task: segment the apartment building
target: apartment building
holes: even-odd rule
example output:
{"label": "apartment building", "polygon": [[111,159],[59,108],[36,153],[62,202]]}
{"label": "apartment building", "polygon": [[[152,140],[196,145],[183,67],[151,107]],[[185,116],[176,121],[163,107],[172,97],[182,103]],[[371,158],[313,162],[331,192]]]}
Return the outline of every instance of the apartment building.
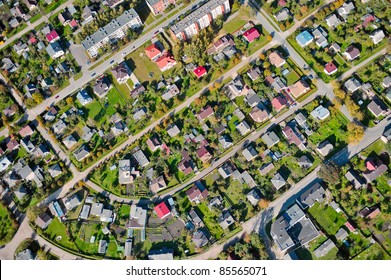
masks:
{"label": "apartment building", "polygon": [[171,4],[175,4],[175,0],[146,0],[146,3],[149,8],[154,15],[157,15],[164,12],[165,9]]}
{"label": "apartment building", "polygon": [[228,13],[230,10],[230,5],[229,0],[214,0],[216,1],[211,1],[205,4],[177,23],[170,28],[170,31],[174,39],[186,40],[197,34],[201,30],[208,27],[218,16]]}
{"label": "apartment building", "polygon": [[121,15],[91,35],[86,37],[87,38],[81,42],[84,48],[91,57],[97,56],[99,48],[108,43],[112,40],[119,39],[123,38],[129,28],[135,29],[143,25],[139,16],[134,9],[129,9]]}

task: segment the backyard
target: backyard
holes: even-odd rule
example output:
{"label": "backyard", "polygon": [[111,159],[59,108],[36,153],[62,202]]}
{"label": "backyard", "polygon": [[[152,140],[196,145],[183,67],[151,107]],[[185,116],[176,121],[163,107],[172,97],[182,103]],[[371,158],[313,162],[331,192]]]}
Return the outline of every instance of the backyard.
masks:
{"label": "backyard", "polygon": [[0,246],[4,245],[5,244],[10,241],[16,232],[17,228],[17,223],[12,218],[8,210],[4,204],[0,202]]}
{"label": "backyard", "polygon": [[212,235],[217,239],[218,239],[223,235],[224,231],[221,227],[217,222],[217,218],[215,214],[209,210],[208,206],[203,202],[202,202],[195,207],[196,211],[200,216],[206,226]]}
{"label": "backyard", "polygon": [[342,225],[344,225],[347,221],[345,217],[335,211],[332,207],[324,205],[319,203],[315,203],[308,211],[309,213],[323,229],[327,234],[331,235],[335,235]]}

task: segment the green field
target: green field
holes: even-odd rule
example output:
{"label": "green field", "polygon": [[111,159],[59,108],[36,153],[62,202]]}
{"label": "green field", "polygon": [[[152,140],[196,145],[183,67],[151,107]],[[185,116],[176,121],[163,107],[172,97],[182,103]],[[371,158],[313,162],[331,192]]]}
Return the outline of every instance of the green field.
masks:
{"label": "green field", "polygon": [[225,24],[224,23],[223,29],[225,32],[231,34],[239,29],[248,22],[247,21],[247,20],[238,18],[240,19],[234,18],[236,19],[234,19],[230,21]]}
{"label": "green field", "polygon": [[218,239],[223,235],[224,231],[221,227],[217,222],[217,218],[215,214],[210,211],[207,205],[203,202],[202,202],[195,207],[197,213],[202,215],[200,215],[200,217],[203,221],[206,226],[209,230],[212,235],[217,239]]}
{"label": "green field", "polygon": [[6,206],[1,203],[0,204],[0,246],[5,244],[9,242],[12,238],[16,232],[17,229],[17,225],[15,221],[13,221],[6,207]]}
{"label": "green field", "polygon": [[340,214],[336,212],[333,208],[317,203],[315,203],[308,211],[309,213],[317,222],[323,229],[326,233],[330,235],[334,235],[347,220]]}
{"label": "green field", "polygon": [[378,243],[375,243],[354,258],[353,260],[389,260],[391,259],[389,255],[384,251]]}
{"label": "green field", "polygon": [[295,71],[292,71],[287,75],[285,77],[287,80],[287,84],[288,86],[293,84],[297,82],[299,79],[300,78]]}
{"label": "green field", "polygon": [[[76,243],[71,242],[69,236],[67,232],[67,229],[65,225],[59,221],[59,220],[56,216],[50,224],[46,230],[46,233],[49,237],[51,239],[57,243],[65,247],[74,250],[78,249],[77,248],[75,244]],[[61,239],[56,239],[61,235]]]}

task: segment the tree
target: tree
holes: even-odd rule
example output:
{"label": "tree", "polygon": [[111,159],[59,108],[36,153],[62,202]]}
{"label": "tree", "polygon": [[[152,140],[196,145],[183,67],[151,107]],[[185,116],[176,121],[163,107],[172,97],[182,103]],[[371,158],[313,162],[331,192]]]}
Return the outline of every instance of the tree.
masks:
{"label": "tree", "polygon": [[270,202],[266,199],[263,199],[263,198],[259,200],[258,205],[261,209],[266,209],[268,207],[269,203]]}
{"label": "tree", "polygon": [[66,98],[66,103],[69,105],[73,104],[73,97],[70,96]]}
{"label": "tree", "polygon": [[364,136],[364,131],[363,127],[352,122],[347,125],[348,134],[349,132],[348,140],[350,144],[358,144]]}
{"label": "tree", "polygon": [[44,99],[43,95],[41,93],[37,92],[32,94],[32,98],[35,102],[36,104],[40,104]]}
{"label": "tree", "polygon": [[340,172],[340,168],[337,164],[332,161],[328,162],[330,163],[322,163],[318,172],[317,175],[327,183],[331,185],[336,185],[340,183],[340,178],[339,174]]}

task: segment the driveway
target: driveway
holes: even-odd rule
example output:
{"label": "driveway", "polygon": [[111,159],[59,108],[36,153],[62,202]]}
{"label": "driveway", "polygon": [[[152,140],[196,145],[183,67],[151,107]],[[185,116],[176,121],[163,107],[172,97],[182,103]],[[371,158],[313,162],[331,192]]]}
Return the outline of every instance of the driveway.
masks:
{"label": "driveway", "polygon": [[90,66],[86,63],[89,59],[89,58],[85,52],[83,46],[81,45],[75,44],[72,42],[70,42],[70,48],[69,46],[70,51],[82,70],[86,69]]}

